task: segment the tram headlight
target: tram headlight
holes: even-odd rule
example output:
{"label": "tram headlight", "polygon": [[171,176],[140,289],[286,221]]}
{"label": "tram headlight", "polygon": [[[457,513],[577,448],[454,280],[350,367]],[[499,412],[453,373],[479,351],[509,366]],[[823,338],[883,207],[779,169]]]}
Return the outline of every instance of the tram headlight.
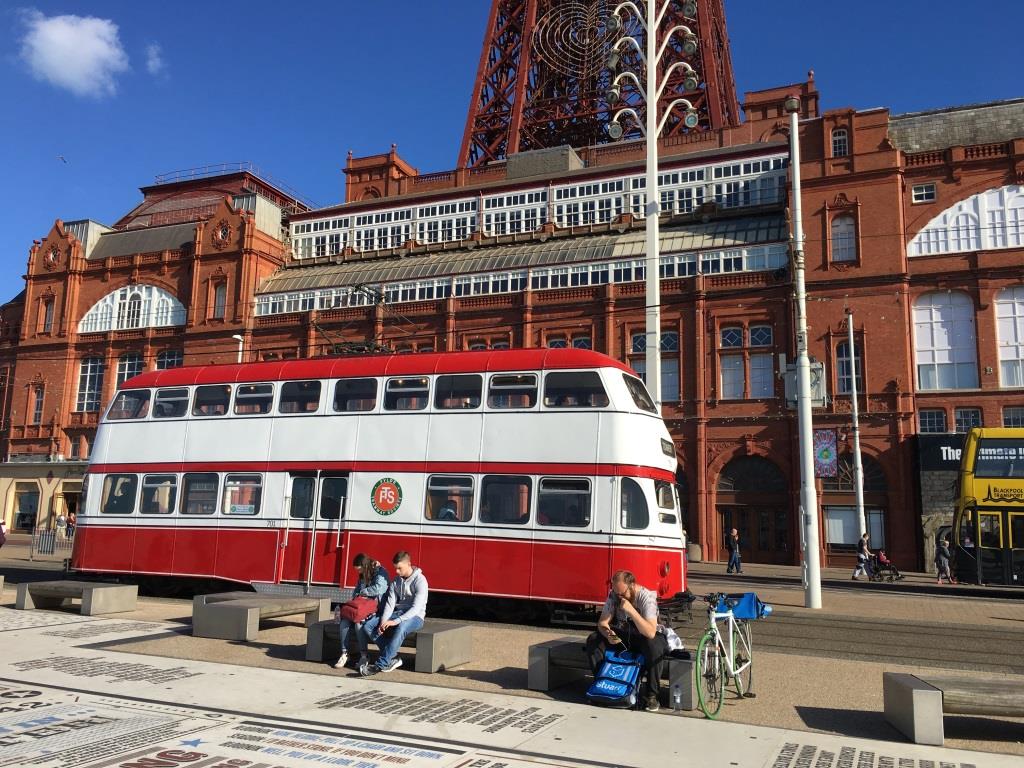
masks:
{"label": "tram headlight", "polygon": [[661,448],[664,454],[669,457],[674,458],[675,456],[675,450],[673,442],[665,439],[661,439]]}

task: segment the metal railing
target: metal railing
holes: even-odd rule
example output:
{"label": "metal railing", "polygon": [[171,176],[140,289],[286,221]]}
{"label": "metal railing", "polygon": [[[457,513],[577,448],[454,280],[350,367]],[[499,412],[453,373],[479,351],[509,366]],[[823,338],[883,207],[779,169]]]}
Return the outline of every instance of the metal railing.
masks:
{"label": "metal railing", "polygon": [[30,561],[38,559],[52,559],[61,560],[70,558],[72,553],[74,540],[74,533],[67,535],[64,529],[37,529],[31,535],[30,551],[29,556]]}

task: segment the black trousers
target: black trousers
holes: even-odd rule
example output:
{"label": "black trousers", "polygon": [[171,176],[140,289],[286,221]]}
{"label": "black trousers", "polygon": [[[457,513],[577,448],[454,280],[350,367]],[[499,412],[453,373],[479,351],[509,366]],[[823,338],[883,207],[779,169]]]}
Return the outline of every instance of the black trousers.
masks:
{"label": "black trousers", "polygon": [[[668,649],[667,641],[664,635],[659,632],[651,639],[646,638],[629,622],[624,625],[611,625],[615,632],[623,641],[631,652],[643,654],[645,661],[645,672],[641,690],[643,696],[652,695],[659,696],[660,682]],[[595,631],[588,636],[586,643],[586,650],[594,675],[597,675],[604,660],[605,652],[610,647],[604,636],[599,632]]]}

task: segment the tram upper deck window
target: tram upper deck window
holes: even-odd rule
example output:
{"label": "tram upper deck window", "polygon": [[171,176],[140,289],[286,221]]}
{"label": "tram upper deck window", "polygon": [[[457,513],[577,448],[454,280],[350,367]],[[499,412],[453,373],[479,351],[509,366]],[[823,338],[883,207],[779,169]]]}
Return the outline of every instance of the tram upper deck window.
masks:
{"label": "tram upper deck window", "polygon": [[596,371],[580,371],[578,372],[556,372],[548,373],[545,378],[544,405],[551,408],[591,408],[608,406],[609,400],[599,376]]}
{"label": "tram upper deck window", "polygon": [[174,418],[181,418],[185,416],[188,410],[189,392],[188,388],[157,389],[153,411],[153,417],[157,419]]}
{"label": "tram upper deck window", "polygon": [[490,380],[487,403],[489,407],[497,409],[532,408],[536,404],[538,387],[536,374],[510,374],[494,375]]}
{"label": "tram upper deck window", "polygon": [[471,520],[474,497],[473,478],[468,476],[431,475],[428,479],[425,512],[426,519],[442,522],[465,522]]}
{"label": "tram upper deck window", "polygon": [[269,413],[272,408],[274,389],[272,384],[244,384],[236,386],[234,406],[234,413],[238,415],[257,415]]}
{"label": "tram upper deck window", "polygon": [[230,400],[231,390],[230,385],[209,385],[196,387],[191,415],[200,417],[223,416],[227,414]]}
{"label": "tram upper deck window", "polygon": [[459,375],[444,375],[438,376],[435,386],[435,407],[439,409],[476,409],[481,405],[482,379],[481,374],[463,374]]}
{"label": "tram upper deck window", "polygon": [[541,478],[538,492],[538,521],[540,525],[567,527],[589,527],[591,516],[591,486],[589,480],[573,478]]}
{"label": "tram upper deck window", "polygon": [[385,390],[384,409],[391,411],[407,411],[422,410],[426,408],[429,401],[429,380],[424,377],[407,377],[403,378],[392,378],[387,381]]}
{"label": "tram upper deck window", "polygon": [[228,474],[225,478],[222,507],[224,514],[231,515],[256,515],[260,512],[262,493],[262,476],[258,474]]}
{"label": "tram upper deck window", "polygon": [[623,478],[621,484],[621,526],[626,529],[644,529],[648,527],[649,521],[649,513],[647,501],[640,485],[634,480],[630,478]]}
{"label": "tram upper deck window", "polygon": [[1003,438],[984,438],[979,441],[976,454],[974,471],[976,478],[983,478],[1020,479],[1024,478],[1024,444],[1019,440]]}
{"label": "tram upper deck window", "polygon": [[635,405],[641,410],[652,413],[657,413],[657,409],[644,384],[640,379],[623,372],[623,379]]}
{"label": "tram upper deck window", "polygon": [[321,381],[311,380],[313,381],[292,381],[282,384],[278,408],[278,412],[284,414],[306,414],[315,412],[319,409],[321,386]]}
{"label": "tram upper deck window", "polygon": [[183,499],[181,514],[188,515],[211,515],[215,513],[218,499],[219,476],[215,473],[186,473],[183,477]]}
{"label": "tram upper deck window", "polygon": [[378,383],[376,379],[368,378],[364,379],[340,379],[336,384],[334,396],[334,412],[361,412],[372,411],[376,407],[377,391]]}
{"label": "tram upper deck window", "polygon": [[529,476],[488,475],[483,477],[481,484],[480,522],[487,524],[505,524],[520,525],[529,523],[532,482]]}
{"label": "tram upper deck window", "polygon": [[137,389],[119,392],[107,413],[108,420],[142,419],[146,417],[149,411],[150,395],[150,389]]}
{"label": "tram upper deck window", "polygon": [[101,501],[101,514],[124,515],[132,514],[135,507],[138,482],[137,474],[113,474],[105,476]]}
{"label": "tram upper deck window", "polygon": [[172,474],[162,475],[144,475],[142,485],[142,494],[140,506],[140,513],[146,515],[160,515],[173,513],[175,509],[177,493],[177,476]]}

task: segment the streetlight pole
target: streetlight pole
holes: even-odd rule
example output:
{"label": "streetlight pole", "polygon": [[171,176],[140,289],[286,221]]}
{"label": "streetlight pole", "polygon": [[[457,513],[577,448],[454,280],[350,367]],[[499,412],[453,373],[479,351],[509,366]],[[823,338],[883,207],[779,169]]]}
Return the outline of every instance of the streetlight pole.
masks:
{"label": "streetlight pole", "polygon": [[236,334],[231,337],[238,342],[237,353],[237,361],[239,364],[243,362],[243,358],[244,338],[242,335]]}
{"label": "streetlight pole", "polygon": [[802,221],[800,170],[799,123],[800,99],[794,95],[785,99],[785,107],[790,119],[790,166],[792,182],[792,195],[791,206],[794,278],[796,296],[797,388],[798,434],[800,477],[800,524],[803,530],[805,607],[815,609],[822,608],[817,497],[815,485],[812,445],[812,410],[807,330],[804,241]]}
{"label": "streetlight pole", "polygon": [[857,357],[855,353],[853,315],[853,309],[847,308],[848,346],[850,357],[850,369],[851,383],[850,388],[853,443],[853,461],[856,513],[858,522],[857,532],[863,534],[867,531],[864,506],[863,489],[863,472],[860,445],[859,412],[857,381]]}

